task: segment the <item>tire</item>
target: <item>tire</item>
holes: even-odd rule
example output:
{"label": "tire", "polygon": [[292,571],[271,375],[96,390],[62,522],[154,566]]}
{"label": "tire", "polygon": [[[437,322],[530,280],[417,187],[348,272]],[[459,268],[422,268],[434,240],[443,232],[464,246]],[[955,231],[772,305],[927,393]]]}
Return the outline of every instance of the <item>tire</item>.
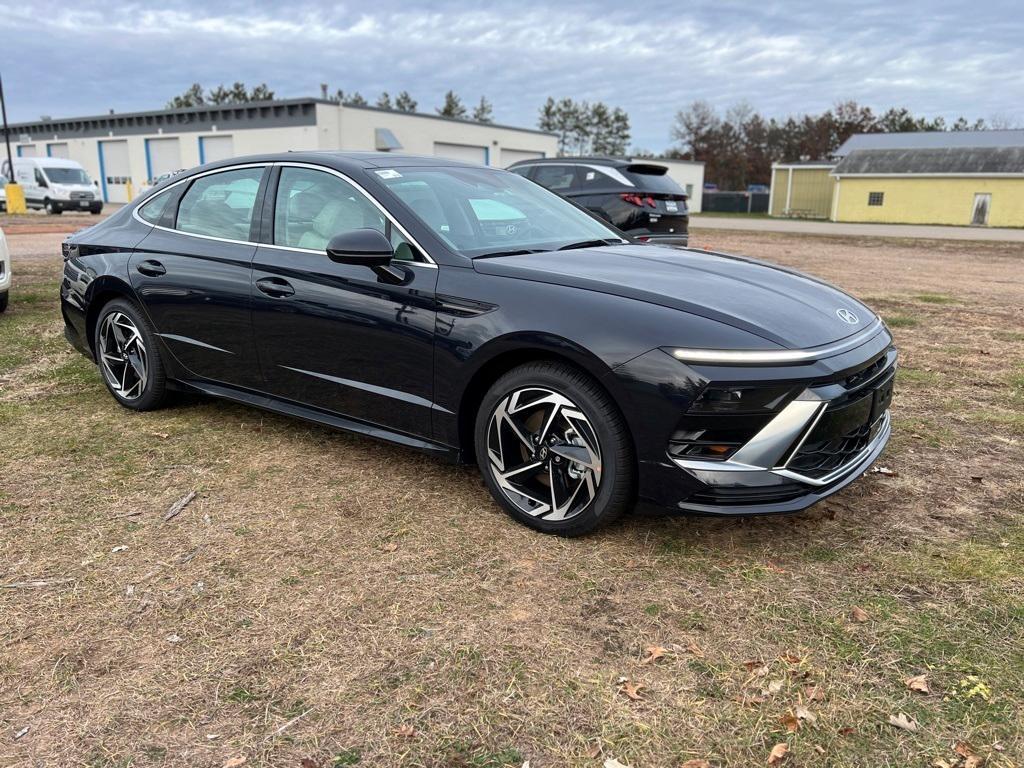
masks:
{"label": "tire", "polygon": [[45,198],[43,206],[45,211],[50,214],[55,215],[59,215],[63,212],[62,208],[52,201]]}
{"label": "tire", "polygon": [[94,347],[101,377],[113,397],[124,407],[138,411],[156,410],[167,400],[166,375],[156,337],[147,319],[133,303],[123,299],[114,299],[101,309],[94,331]]}
{"label": "tire", "polygon": [[620,517],[634,502],[635,466],[632,442],[627,427],[613,400],[588,374],[566,364],[545,361],[522,365],[503,375],[485,394],[476,417],[474,436],[476,460],[488,488],[499,505],[515,519],[537,531],[573,538],[588,534]]}
{"label": "tire", "polygon": [[0,313],[3,313],[7,309],[9,301],[9,291],[5,291],[2,293],[0,293]]}

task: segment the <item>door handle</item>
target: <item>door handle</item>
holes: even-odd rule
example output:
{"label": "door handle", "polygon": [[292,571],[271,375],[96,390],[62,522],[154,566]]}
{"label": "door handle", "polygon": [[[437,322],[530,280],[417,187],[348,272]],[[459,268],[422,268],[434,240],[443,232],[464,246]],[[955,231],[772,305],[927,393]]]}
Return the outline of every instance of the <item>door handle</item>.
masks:
{"label": "door handle", "polygon": [[275,298],[282,298],[294,295],[295,291],[291,284],[281,278],[271,277],[261,279],[256,281],[256,286],[260,291],[269,296]]}
{"label": "door handle", "polygon": [[166,274],[166,269],[160,262],[153,260],[144,260],[137,265],[137,271],[145,275],[153,277],[160,276]]}

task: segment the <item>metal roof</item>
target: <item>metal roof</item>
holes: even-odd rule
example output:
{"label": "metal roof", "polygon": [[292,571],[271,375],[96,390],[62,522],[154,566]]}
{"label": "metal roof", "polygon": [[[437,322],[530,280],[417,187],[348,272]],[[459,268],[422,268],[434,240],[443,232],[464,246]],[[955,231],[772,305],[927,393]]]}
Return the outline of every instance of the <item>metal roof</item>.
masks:
{"label": "metal roof", "polygon": [[857,150],[918,149],[935,149],[981,147],[1024,147],[1024,130],[983,130],[979,131],[945,131],[854,134],[835,151],[836,157],[843,157]]}
{"label": "metal roof", "polygon": [[859,175],[891,175],[914,174],[949,175],[996,175],[1007,174],[1024,175],[1024,146],[1012,147],[975,147],[928,149],[897,149],[855,150],[841,160],[832,173],[836,176]]}

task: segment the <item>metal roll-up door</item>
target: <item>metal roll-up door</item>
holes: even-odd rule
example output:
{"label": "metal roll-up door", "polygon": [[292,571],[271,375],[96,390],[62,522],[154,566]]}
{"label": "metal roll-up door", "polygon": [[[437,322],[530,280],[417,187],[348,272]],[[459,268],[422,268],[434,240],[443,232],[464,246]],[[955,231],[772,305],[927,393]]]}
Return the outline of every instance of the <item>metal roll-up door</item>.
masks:
{"label": "metal roll-up door", "polygon": [[69,156],[69,150],[67,142],[61,142],[59,143],[50,143],[47,147],[47,153],[50,157],[67,159]]}
{"label": "metal roll-up door", "polygon": [[128,202],[128,185],[132,182],[129,157],[128,144],[126,140],[100,141],[99,147],[102,175],[101,185],[103,189],[104,199],[108,202],[121,203]]}
{"label": "metal roll-up door", "polygon": [[149,160],[150,179],[154,180],[165,174],[182,169],[180,146],[179,138],[147,139],[147,149]]}
{"label": "metal roll-up door", "polygon": [[200,144],[200,152],[201,162],[206,163],[222,160],[229,159],[235,156],[232,136],[228,135],[226,136],[204,136],[199,138]]}
{"label": "metal roll-up door", "polygon": [[488,148],[482,146],[434,142],[434,155],[464,162],[473,163],[484,165],[488,165]]}
{"label": "metal roll-up door", "polygon": [[533,160],[545,158],[543,152],[509,149],[503,148],[501,151],[501,165],[506,168],[516,162],[527,160]]}

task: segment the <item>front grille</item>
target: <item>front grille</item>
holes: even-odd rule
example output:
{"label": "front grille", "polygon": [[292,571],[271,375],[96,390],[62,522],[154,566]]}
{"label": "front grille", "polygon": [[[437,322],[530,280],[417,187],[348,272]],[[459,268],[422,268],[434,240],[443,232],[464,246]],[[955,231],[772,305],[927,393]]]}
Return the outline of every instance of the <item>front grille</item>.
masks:
{"label": "front grille", "polygon": [[839,436],[815,441],[807,441],[788,463],[787,469],[814,479],[819,479],[842,467],[851,461],[867,447],[873,435],[872,425],[865,423]]}
{"label": "front grille", "polygon": [[93,200],[94,196],[93,193],[85,191],[75,191],[70,194],[70,200]]}
{"label": "front grille", "polygon": [[807,487],[795,482],[787,482],[778,485],[766,486],[712,486],[694,493],[686,499],[688,503],[731,506],[779,503],[797,498],[807,493]]}

